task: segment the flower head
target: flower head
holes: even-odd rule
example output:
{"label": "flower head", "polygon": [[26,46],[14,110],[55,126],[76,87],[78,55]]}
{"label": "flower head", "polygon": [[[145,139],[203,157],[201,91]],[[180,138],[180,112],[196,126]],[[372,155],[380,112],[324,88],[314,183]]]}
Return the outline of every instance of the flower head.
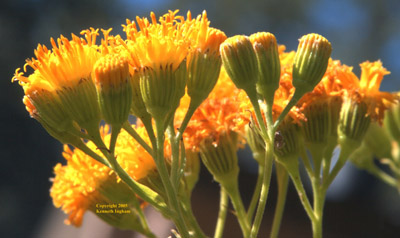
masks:
{"label": "flower head", "polygon": [[[157,69],[159,68],[172,67],[172,70],[176,70],[187,55],[189,43],[187,39],[187,34],[183,34],[187,29],[183,23],[184,21],[183,17],[176,15],[178,11],[168,11],[170,12],[160,17],[158,22],[155,15],[153,12],[150,13],[151,22],[146,18],[142,18],[136,17],[137,26],[134,21],[126,20],[127,25],[122,25],[127,36],[126,46],[127,46],[133,57],[139,67],[149,67]],[[137,27],[138,24],[139,30]]]}
{"label": "flower head", "polygon": [[[51,100],[59,101],[61,106],[69,118],[77,122],[81,127],[86,129],[90,128],[97,127],[100,120],[100,116],[94,84],[90,75],[93,65],[100,56],[96,42],[96,38],[99,31],[92,28],[89,30],[85,30],[80,33],[85,36],[85,40],[73,34],[72,35],[72,40],[69,40],[65,37],[61,35],[57,40],[51,39],[52,51],[43,45],[39,45],[35,51],[36,58],[28,59],[24,68],[26,74],[28,65],[35,71],[27,77],[17,69],[13,79],[18,81],[23,88],[26,96],[30,99],[37,109],[45,107],[45,105],[38,105],[46,103],[52,104]],[[45,101],[36,100],[32,98],[43,99],[43,94],[52,94],[52,99],[47,98]],[[46,120],[47,113],[42,113],[42,118]]]}
{"label": "flower head", "polygon": [[226,39],[226,35],[221,31],[217,29],[209,27],[210,23],[207,18],[207,14],[204,10],[203,15],[199,15],[196,19],[191,19],[191,14],[189,11],[185,24],[190,25],[189,39],[190,41],[190,47],[187,58],[187,67],[188,73],[187,92],[192,100],[192,104],[198,106],[208,95],[216,84],[219,74],[222,62],[219,53],[219,45]]}
{"label": "flower head", "polygon": [[[219,137],[222,133],[236,132],[239,134],[243,134],[245,125],[249,122],[250,114],[248,111],[249,105],[247,97],[244,92],[236,88],[223,68],[216,85],[208,97],[195,112],[186,129],[183,135],[187,148],[197,150],[201,142],[208,138],[213,138],[215,146],[218,143]],[[185,96],[182,100],[176,114],[176,123],[178,127],[189,104],[189,97]]]}
{"label": "flower head", "polygon": [[102,114],[106,122],[115,125],[120,125],[126,121],[127,121],[131,106],[132,100],[132,92],[131,81],[129,72],[128,59],[118,54],[107,54],[99,59],[94,66],[92,76],[95,82]]}
{"label": "flower head", "polygon": [[278,89],[281,70],[280,69],[280,64],[278,48],[275,36],[273,34],[265,32],[259,32],[249,36],[252,43],[257,57],[259,74],[259,78],[257,82],[257,92],[262,95],[265,100],[269,103],[272,104],[275,92]]}
{"label": "flower head", "polygon": [[293,84],[296,89],[302,91],[301,95],[307,92],[312,91],[315,86],[319,83],[326,70],[331,53],[332,49],[330,42],[322,36],[317,34],[309,34],[304,36],[299,40],[299,45],[295,57],[293,67]]}
{"label": "flower head", "polygon": [[36,58],[28,59],[24,67],[24,72],[27,73],[27,66],[31,67],[35,72],[27,77],[25,76],[17,70],[13,80],[18,80],[23,87],[26,94],[38,88],[43,88],[49,90],[56,90],[62,87],[69,87],[74,86],[79,83],[82,78],[88,78],[92,70],[92,67],[100,55],[95,44],[98,33],[98,29],[91,28],[90,30],[85,30],[80,33],[85,36],[85,40],[73,34],[72,35],[72,40],[69,40],[65,37],[61,35],[57,40],[51,39],[52,50],[50,50],[44,45],[39,44],[37,48],[34,52]]}
{"label": "flower head", "polygon": [[[72,150],[65,144],[63,156],[67,161],[67,165],[57,164],[54,169],[55,175],[50,193],[55,207],[61,207],[64,212],[70,214],[65,223],[79,226],[82,222],[84,213],[88,210],[95,211],[95,207],[96,203],[109,203],[111,202],[118,203],[122,201],[113,201],[114,197],[106,195],[109,192],[115,192],[120,189],[126,192],[130,191],[129,189],[125,190],[125,184],[120,182],[120,180],[109,168],[93,159],[88,155],[78,149]],[[121,166],[133,179],[138,180],[146,177],[150,171],[155,170],[155,165],[151,156],[134,140],[124,131],[119,135],[115,150],[117,160]],[[102,135],[105,142],[109,143],[110,137],[108,125],[102,129]],[[142,137],[146,138],[145,129],[141,127],[136,130]],[[88,141],[87,146],[95,152],[97,147],[92,143]]]}
{"label": "flower head", "polygon": [[127,20],[127,25],[123,26],[128,38],[125,42],[121,42],[131,55],[131,64],[140,75],[140,92],[147,110],[156,121],[167,120],[178,105],[180,98],[184,95],[187,78],[186,73],[186,64],[184,61],[188,51],[189,44],[187,31],[189,30],[181,16],[176,16],[177,11],[173,12],[171,11],[158,19],[158,23],[154,13],[151,13],[151,24],[147,18],[136,18],[139,30],[134,22]]}

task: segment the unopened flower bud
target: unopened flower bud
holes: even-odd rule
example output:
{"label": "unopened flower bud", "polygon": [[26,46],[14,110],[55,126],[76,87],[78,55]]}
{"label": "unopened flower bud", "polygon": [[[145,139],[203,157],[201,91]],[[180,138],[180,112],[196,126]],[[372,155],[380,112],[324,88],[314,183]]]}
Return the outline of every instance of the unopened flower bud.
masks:
{"label": "unopened flower bud", "polygon": [[101,119],[99,106],[97,96],[96,88],[92,79],[90,75],[86,78],[81,78],[78,84],[74,86],[70,87],[64,87],[56,91],[59,98],[63,105],[63,106],[73,120],[77,122],[81,127],[87,130],[89,134],[98,134],[98,127]]}
{"label": "unopened flower bud", "polygon": [[188,60],[188,75],[187,90],[188,94],[191,98],[191,100],[197,102],[194,104],[200,105],[207,97],[214,87],[218,79],[222,63],[219,54],[209,54],[198,51],[190,52],[190,56]]}
{"label": "unopened flower bud", "polygon": [[286,163],[290,162],[291,158],[297,158],[299,154],[300,149],[302,142],[297,125],[293,123],[293,122],[290,118],[283,121],[278,128],[275,134],[274,143],[274,148],[275,146],[274,152],[277,157],[278,161]]}
{"label": "unopened flower bud", "polygon": [[370,125],[371,118],[368,114],[368,106],[363,102],[358,102],[357,100],[349,98],[344,99],[340,114],[340,117],[338,127],[338,141],[340,146],[349,148],[350,146],[354,150],[359,147]]}
{"label": "unopened flower bud", "polygon": [[79,129],[75,127],[75,124],[69,116],[63,107],[63,106],[55,94],[43,89],[33,90],[33,92],[27,91],[23,99],[23,103],[25,104],[27,110],[32,118],[36,119],[46,130],[49,134],[59,141],[64,144],[70,144],[75,145],[79,143],[82,143],[81,138],[77,136]]}
{"label": "unopened flower bud", "polygon": [[204,11],[201,18],[197,18],[193,27],[192,25],[193,30],[191,36],[194,41],[192,44],[187,57],[187,69],[188,73],[187,92],[191,99],[191,103],[197,106],[201,104],[209,94],[216,84],[222,64],[219,49],[221,43],[225,41],[227,37],[222,31],[214,28],[208,27],[209,21],[208,23],[206,11]]}
{"label": "unopened flower bud", "polygon": [[320,35],[312,33],[304,36],[298,41],[300,41],[298,47],[294,60],[293,67],[293,86],[304,94],[313,90],[316,85],[320,82],[327,68],[332,49],[330,42],[327,39]]}
{"label": "unopened flower bud", "polygon": [[139,70],[134,70],[134,72],[132,76],[131,75],[132,95],[132,102],[130,112],[133,115],[142,120],[145,118],[150,118],[151,120],[151,116],[148,112],[144,103],[140,87],[140,74]]}
{"label": "unopened flower bud", "polygon": [[175,70],[172,64],[163,66],[157,68],[145,67],[141,69],[140,88],[143,100],[147,110],[155,120],[164,121],[174,112],[178,106],[180,99],[184,96],[187,79],[186,63],[184,60]]}
{"label": "unopened flower bud", "polygon": [[120,125],[127,120],[131,106],[132,100],[132,90],[129,72],[128,60],[120,55],[112,54],[108,54],[99,59],[94,66],[92,76],[96,85],[101,111],[105,121],[112,125]]}
{"label": "unopened flower bud", "polygon": [[259,74],[260,76],[258,80],[256,85],[258,93],[262,95],[267,101],[268,103],[272,103],[275,91],[278,89],[279,85],[281,71],[280,68],[280,62],[278,48],[275,36],[273,34],[264,32],[261,32],[250,35],[250,41],[252,42],[256,55],[258,64]]}
{"label": "unopened flower bud", "polygon": [[200,153],[202,161],[209,171],[214,177],[216,181],[222,184],[230,183],[230,181],[237,180],[238,175],[239,171],[238,160],[236,152],[237,150],[237,143],[238,135],[233,132],[228,133],[230,134],[226,133],[220,135],[218,142],[214,142],[212,138],[206,139],[201,143],[200,148]]}
{"label": "unopened flower bud", "polygon": [[237,88],[245,90],[248,94],[255,92],[256,83],[258,79],[258,72],[257,59],[252,44],[250,40],[247,36],[242,35],[238,35],[229,38],[223,43],[221,44],[220,49],[223,64],[229,76],[235,84]]}

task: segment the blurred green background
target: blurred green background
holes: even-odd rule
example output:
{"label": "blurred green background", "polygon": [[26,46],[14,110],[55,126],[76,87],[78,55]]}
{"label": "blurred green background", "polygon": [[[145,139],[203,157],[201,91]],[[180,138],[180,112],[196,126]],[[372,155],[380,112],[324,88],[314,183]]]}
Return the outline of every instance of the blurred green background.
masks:
{"label": "blurred green background", "polygon": [[[62,1],[40,0],[3,0],[0,4],[0,74],[2,78],[0,82],[0,146],[1,150],[0,171],[0,237],[41,237],[40,230],[49,210],[53,210],[48,192],[51,185],[49,178],[53,176],[52,167],[63,160],[61,156],[62,145],[50,137],[38,123],[30,118],[22,103],[23,90],[16,83],[11,85],[10,81],[15,69],[23,66],[26,58],[31,57],[38,43],[49,45],[49,37],[57,37],[61,34],[69,37],[71,33],[78,34],[82,30],[90,27],[107,29],[112,27],[114,34],[121,33],[126,18],[133,19],[137,16],[148,16],[151,10],[158,16],[169,10],[180,9],[185,16],[187,10],[191,10],[194,17],[206,9],[212,26],[221,29],[229,36],[240,34],[248,35],[260,31],[268,31],[275,34],[279,43],[286,45],[288,50],[295,50],[300,37],[305,34],[315,32],[323,35],[332,42],[333,49],[332,58],[341,60],[345,64],[354,66],[354,71],[359,75],[359,63],[367,60],[374,61],[380,59],[391,73],[386,77],[380,89],[390,91],[400,90],[400,0],[343,0],[329,1],[305,0],[301,1],[279,0],[258,1],[222,0],[189,1],[179,0],[122,0],[106,1],[84,0],[77,1],[69,0]],[[329,193],[325,211],[324,230],[325,237],[398,237],[400,233],[400,194],[363,172],[349,165],[342,172]],[[311,237],[311,226],[292,187],[289,192],[288,202],[282,226],[282,237]],[[201,183],[195,193],[195,212],[199,214],[204,207],[214,212],[201,222],[210,235],[216,216],[218,186],[211,182],[212,178],[203,170]],[[248,159],[242,159],[241,182],[244,200],[248,202],[254,183],[254,163]],[[268,232],[272,214],[272,206],[275,202],[276,186],[272,180],[269,207],[266,214],[264,231]],[[45,237],[71,237],[67,234],[51,233]],[[203,193],[210,193],[211,202]],[[80,237],[93,237],[88,234]]]}

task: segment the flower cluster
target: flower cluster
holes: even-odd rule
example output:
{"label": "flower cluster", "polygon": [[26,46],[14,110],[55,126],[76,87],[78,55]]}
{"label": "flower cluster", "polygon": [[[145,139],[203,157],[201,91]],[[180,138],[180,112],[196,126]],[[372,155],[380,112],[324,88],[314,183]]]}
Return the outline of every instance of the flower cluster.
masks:
{"label": "flower cluster", "polygon": [[[300,38],[297,51],[287,52],[285,45],[278,45],[274,35],[265,31],[248,36],[240,35],[227,38],[223,31],[211,27],[205,11],[193,19],[189,11],[185,17],[178,15],[178,11],[170,11],[157,19],[153,12],[149,18],[136,17],[135,21],[128,20],[122,25],[125,36],[111,35],[111,29],[101,30],[102,38],[98,44],[99,28],[81,31],[82,38],[72,34],[71,40],[61,35],[57,40],[51,39],[51,50],[40,44],[34,52],[35,57],[27,60],[23,71],[16,69],[13,81],[18,81],[25,93],[23,101],[31,117],[35,119],[54,137],[64,144],[65,165],[57,164],[50,194],[56,207],[61,207],[69,216],[66,223],[80,226],[85,211],[90,210],[111,225],[124,229],[132,229],[152,237],[141,209],[144,202],[153,206],[165,216],[173,220],[182,236],[205,237],[190,210],[190,194],[199,174],[198,154],[216,181],[221,184],[221,194],[227,193],[232,203],[244,236],[256,238],[265,206],[273,162],[277,162],[291,176],[307,213],[313,223],[314,237],[320,233],[323,200],[328,187],[353,151],[361,145],[370,125],[383,124],[385,112],[397,102],[399,96],[378,90],[382,79],[388,72],[379,61],[362,63],[360,78],[352,72],[352,68],[330,58],[332,48],[330,42],[319,34],[308,34]],[[247,142],[260,166],[258,184],[248,211],[243,207],[237,182],[239,169],[236,152]],[[313,184],[315,207],[311,206],[303,190],[298,163],[300,157]],[[99,212],[98,204],[125,203],[129,212],[124,216]],[[339,160],[331,171],[331,152],[339,145],[342,151]],[[128,119],[132,114],[137,120],[133,126]]]}

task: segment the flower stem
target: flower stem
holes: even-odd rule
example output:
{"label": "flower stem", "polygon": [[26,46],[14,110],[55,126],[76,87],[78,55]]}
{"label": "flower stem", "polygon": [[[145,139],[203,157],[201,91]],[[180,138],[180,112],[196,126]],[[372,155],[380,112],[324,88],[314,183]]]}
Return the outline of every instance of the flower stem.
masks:
{"label": "flower stem", "polygon": [[311,219],[312,225],[313,234],[313,238],[320,238],[322,237],[323,219],[323,211],[325,200],[326,194],[326,190],[322,186],[318,186],[316,191],[314,191],[314,219]]}
{"label": "flower stem", "polygon": [[286,170],[281,164],[277,163],[276,164],[277,181],[278,185],[278,194],[277,203],[275,208],[275,212],[270,236],[272,238],[277,238],[279,233],[281,223],[285,206],[286,201],[286,197],[288,188],[289,180],[288,172]]}
{"label": "flower stem", "polygon": [[87,145],[83,143],[81,144],[75,144],[74,147],[77,148],[93,158],[94,159],[99,162],[110,168],[111,168],[111,166],[109,162],[101,156],[96,153],[87,146]]}
{"label": "flower stem", "polygon": [[268,196],[271,177],[273,161],[274,157],[274,136],[275,130],[273,126],[272,111],[272,104],[273,100],[271,99],[267,102],[265,114],[267,125],[263,121],[259,105],[255,95],[258,95],[256,94],[249,96],[256,114],[257,120],[260,126],[261,130],[263,134],[262,135],[265,145],[266,152],[265,153],[264,165],[261,166],[262,172],[260,173],[262,176],[262,182],[258,205],[256,213],[253,224],[251,228],[251,232],[250,237],[257,237],[264,213],[267,201]]}
{"label": "flower stem", "polygon": [[182,196],[182,201],[184,212],[183,214],[185,218],[186,223],[194,232],[195,235],[196,233],[196,238],[205,238],[206,236],[199,225],[193,213],[192,209],[190,196],[186,196],[186,194]]}
{"label": "flower stem", "polygon": [[335,165],[329,175],[324,182],[323,185],[323,186],[326,190],[331,184],[338,174],[345,164],[349,156],[355,149],[346,148],[342,148],[340,152],[339,157]]}
{"label": "flower stem", "polygon": [[136,140],[150,155],[153,155],[153,150],[141,137],[136,131],[129,123],[128,121],[123,124],[123,129],[128,132],[128,134]]}
{"label": "flower stem", "polygon": [[177,194],[169,178],[168,170],[166,164],[164,156],[164,142],[165,138],[164,133],[164,121],[155,119],[156,126],[157,144],[157,151],[155,160],[158,171],[163,184],[167,195],[168,203],[171,207],[176,213],[176,217],[173,217],[175,223],[182,237],[190,237],[185,223],[184,222],[180,206],[178,202]]}
{"label": "flower stem", "polygon": [[252,105],[255,113],[258,124],[261,130],[261,137],[262,137],[264,141],[270,140],[272,139],[268,137],[268,134],[267,129],[262,116],[260,106],[258,102],[257,95],[257,94],[255,91],[254,94],[247,94]]}
{"label": "flower stem", "polygon": [[218,218],[214,234],[214,238],[222,238],[227,214],[228,208],[228,195],[226,191],[222,186],[220,189],[220,200],[219,209]]}
{"label": "flower stem", "polygon": [[378,178],[382,181],[391,186],[395,188],[398,188],[398,185],[396,179],[385,172],[379,169],[375,164],[372,164],[366,168],[366,170]]}
{"label": "flower stem", "polygon": [[245,209],[239,192],[238,183],[237,179],[231,180],[224,180],[221,184],[228,194],[236,213],[236,216],[242,231],[244,237],[249,237],[250,230],[250,226],[249,222],[247,218]]}
{"label": "flower stem", "polygon": [[176,191],[178,190],[179,182],[179,177],[178,175],[180,167],[180,163],[179,152],[180,152],[179,145],[175,137],[175,132],[173,124],[172,120],[168,126],[167,131],[170,142],[171,148],[171,170],[170,179],[173,186]]}
{"label": "flower stem", "polygon": [[110,152],[107,148],[100,136],[98,129],[93,128],[89,131],[93,142],[102,153],[107,158],[107,162],[110,166],[109,167],[114,170],[119,177],[131,188],[133,192],[139,196],[142,199],[150,204],[158,210],[168,217],[173,217],[173,214],[161,196],[146,186],[139,183],[134,180],[127,173],[119,164],[114,156],[112,156]]}
{"label": "flower stem", "polygon": [[259,201],[259,202],[254,220],[254,222],[251,229],[251,233],[250,237],[254,237],[253,238],[257,237],[258,232],[260,227],[264,212],[268,196],[270,182],[272,170],[273,158],[273,146],[271,141],[267,141],[266,144],[266,150],[264,164],[263,180],[261,190]]}
{"label": "flower stem", "polygon": [[301,202],[305,210],[311,221],[315,220],[315,216],[313,210],[306,193],[302,183],[298,168],[298,164],[294,165],[293,163],[286,165],[286,168],[290,176],[292,181],[294,184]]}
{"label": "flower stem", "polygon": [[182,137],[183,133],[187,126],[190,120],[194,113],[201,103],[202,102],[195,101],[191,99],[188,110],[187,111],[184,118],[176,135],[176,140],[179,141]]}
{"label": "flower stem", "polygon": [[276,130],[281,122],[283,121],[284,117],[288,114],[292,107],[296,105],[296,103],[300,100],[303,95],[300,95],[299,91],[297,90],[296,89],[293,96],[282,112],[279,116],[277,120],[276,120],[274,125],[273,126],[275,129]]}
{"label": "flower stem", "polygon": [[247,217],[249,221],[252,221],[253,216],[258,202],[262,186],[263,177],[264,167],[263,167],[264,165],[259,164],[257,181],[256,184],[252,197],[247,213]]}

